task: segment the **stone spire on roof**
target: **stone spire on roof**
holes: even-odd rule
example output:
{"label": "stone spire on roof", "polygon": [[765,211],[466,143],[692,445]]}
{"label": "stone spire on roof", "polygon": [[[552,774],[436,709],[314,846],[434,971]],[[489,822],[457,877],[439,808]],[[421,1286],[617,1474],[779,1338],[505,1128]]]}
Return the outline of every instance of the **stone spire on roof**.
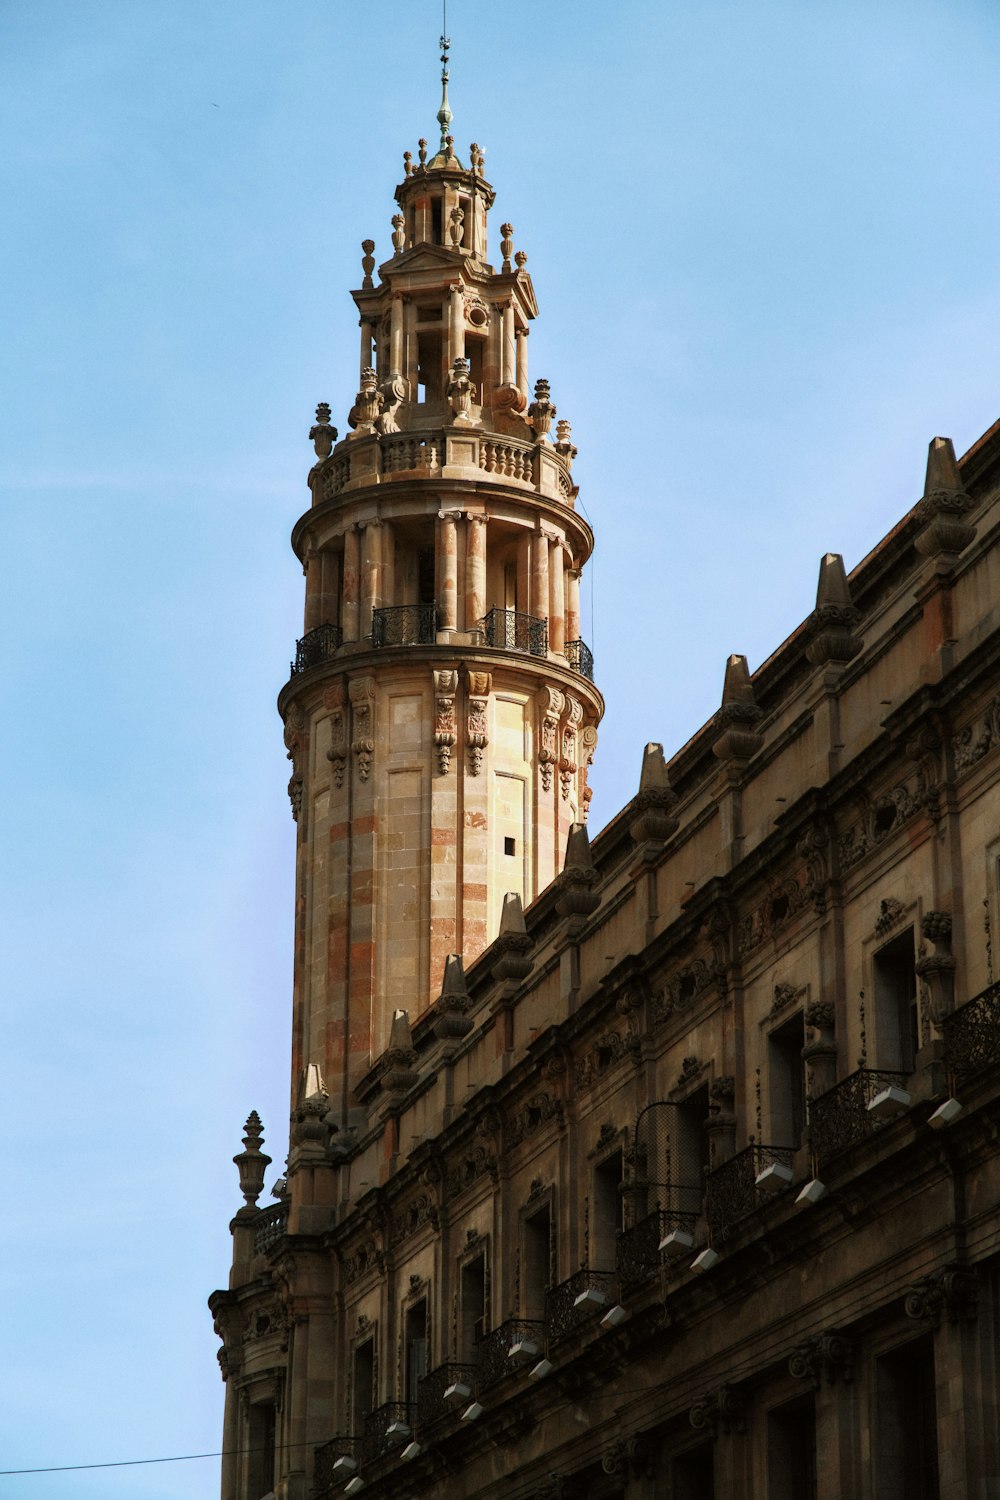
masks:
{"label": "stone spire on roof", "polygon": [[740,764],[749,759],[762,745],[763,737],[755,726],[764,714],[757,704],[745,655],[732,654],[727,660],[721,706],[716,715],[716,726],[721,731],[711,748],[720,760]]}
{"label": "stone spire on roof", "polygon": [[951,438],[934,437],[929,446],[924,495],[918,504],[916,515],[925,524],[913,543],[923,555],[951,562],[974,539],[977,530],[964,519],[976,504],[963,485]]}
{"label": "stone spire on roof", "polygon": [[853,604],[842,555],[827,553],[821,560],[815,608],[808,622],[811,637],[806,648],[806,655],[813,665],[848,662],[861,650],[862,640],[853,630],[860,618],[860,610]]}

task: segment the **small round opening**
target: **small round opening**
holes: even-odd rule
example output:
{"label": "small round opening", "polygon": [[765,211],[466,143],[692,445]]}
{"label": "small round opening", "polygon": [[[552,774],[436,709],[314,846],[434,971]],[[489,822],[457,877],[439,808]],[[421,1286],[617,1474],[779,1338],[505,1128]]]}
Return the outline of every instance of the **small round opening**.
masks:
{"label": "small round opening", "polygon": [[487,314],[484,308],[475,307],[470,310],[469,317],[469,322],[476,327],[483,327],[487,322]]}

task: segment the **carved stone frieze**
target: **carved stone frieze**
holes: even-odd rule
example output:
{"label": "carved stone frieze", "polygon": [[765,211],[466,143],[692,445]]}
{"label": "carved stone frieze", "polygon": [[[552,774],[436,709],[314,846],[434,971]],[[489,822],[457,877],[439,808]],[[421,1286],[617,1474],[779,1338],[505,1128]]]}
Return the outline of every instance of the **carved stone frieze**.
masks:
{"label": "carved stone frieze", "polygon": [[543,1125],[553,1119],[561,1125],[563,1120],[563,1102],[558,1097],[543,1091],[534,1095],[508,1119],[504,1133],[505,1146],[513,1148],[532,1135]]}
{"label": "carved stone frieze", "polygon": [[631,1058],[633,1062],[638,1062],[641,1056],[641,1040],[634,1030],[624,1027],[620,1027],[608,1031],[596,1040],[576,1063],[574,1071],[574,1084],[578,1092],[588,1089],[614,1065],[626,1058]]}
{"label": "carved stone frieze", "polygon": [[458,1163],[449,1169],[447,1179],[449,1197],[455,1197],[486,1175],[494,1182],[498,1180],[499,1168],[496,1154],[485,1145],[479,1145],[467,1152]]}
{"label": "carved stone frieze", "polygon": [[1000,743],[1000,696],[996,696],[975,719],[952,736],[951,744],[953,760],[956,776],[964,776],[985,756]]}
{"label": "carved stone frieze", "polygon": [[389,1234],[390,1246],[395,1246],[427,1224],[436,1230],[439,1222],[439,1211],[435,1196],[428,1188],[406,1202],[392,1217]]}
{"label": "carved stone frieze", "polygon": [[756,907],[738,920],[736,932],[736,945],[738,957],[745,958],[769,939],[777,936],[787,923],[801,911],[807,900],[807,889],[797,876],[789,875],[772,883],[767,895]]}
{"label": "carved stone frieze", "polygon": [[282,1348],[287,1347],[288,1325],[287,1309],[279,1299],[272,1298],[262,1305],[257,1305],[245,1315],[243,1327],[243,1336],[245,1343],[269,1336],[280,1338]]}
{"label": "carved stone frieze", "polygon": [[374,1236],[370,1236],[359,1245],[344,1261],[343,1277],[345,1285],[351,1285],[368,1272],[374,1269],[381,1271],[384,1263],[384,1253]]}
{"label": "carved stone frieze", "polygon": [[837,841],[838,863],[841,871],[847,872],[883,842],[925,804],[918,794],[918,779],[915,775],[913,787],[902,782],[873,798],[861,793],[858,800],[862,814],[857,821],[840,834]]}
{"label": "carved stone frieze", "polygon": [[662,1024],[676,1015],[682,1015],[693,1008],[702,995],[719,983],[718,968],[714,962],[699,957],[677,970],[669,979],[664,990],[653,1000],[653,1024]]}

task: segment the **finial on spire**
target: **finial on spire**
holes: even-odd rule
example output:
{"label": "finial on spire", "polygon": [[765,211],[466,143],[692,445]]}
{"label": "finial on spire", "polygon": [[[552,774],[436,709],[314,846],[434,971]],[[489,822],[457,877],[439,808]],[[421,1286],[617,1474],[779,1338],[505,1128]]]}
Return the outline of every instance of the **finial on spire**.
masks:
{"label": "finial on spire", "polygon": [[441,75],[442,89],[442,103],[437,115],[441,131],[440,150],[445,152],[448,142],[448,131],[453,117],[448,98],[448,90],[449,72],[448,68],[450,40],[445,34],[440,37],[442,71]]}

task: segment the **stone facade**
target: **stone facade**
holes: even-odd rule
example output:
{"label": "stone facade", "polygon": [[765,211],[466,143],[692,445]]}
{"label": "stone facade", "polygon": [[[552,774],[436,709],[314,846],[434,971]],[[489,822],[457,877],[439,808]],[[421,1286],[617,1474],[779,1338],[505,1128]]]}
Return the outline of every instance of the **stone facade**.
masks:
{"label": "stone facade", "polygon": [[635,798],[589,843],[586,777],[602,707],[579,647],[578,581],[593,541],[573,504],[572,445],[542,380],[529,397],[525,346],[535,293],[505,224],[498,273],[484,259],[492,196],[478,146],[464,168],[447,137],[436,155],[406,156],[390,259],[378,271],[365,241],[360,379],[344,442],[318,409],[311,505],[292,537],[306,571],[306,632],[282,698],[298,844],[293,1096],[288,1168],[272,1207],[257,1207],[267,1165],[256,1115],[246,1125],[230,1288],[212,1295],[227,1394],[222,1500],[331,1500],[340,1493],[486,1500],[912,1497],[951,1500],[1000,1495],[1000,1157],[1000,985],[994,977],[1000,887],[1000,423],[957,462],[947,439],[931,442],[924,496],[848,578],[837,555],[822,559],[815,611],[752,677],[740,655],[726,663],[720,712],[671,759],[647,746]]}

